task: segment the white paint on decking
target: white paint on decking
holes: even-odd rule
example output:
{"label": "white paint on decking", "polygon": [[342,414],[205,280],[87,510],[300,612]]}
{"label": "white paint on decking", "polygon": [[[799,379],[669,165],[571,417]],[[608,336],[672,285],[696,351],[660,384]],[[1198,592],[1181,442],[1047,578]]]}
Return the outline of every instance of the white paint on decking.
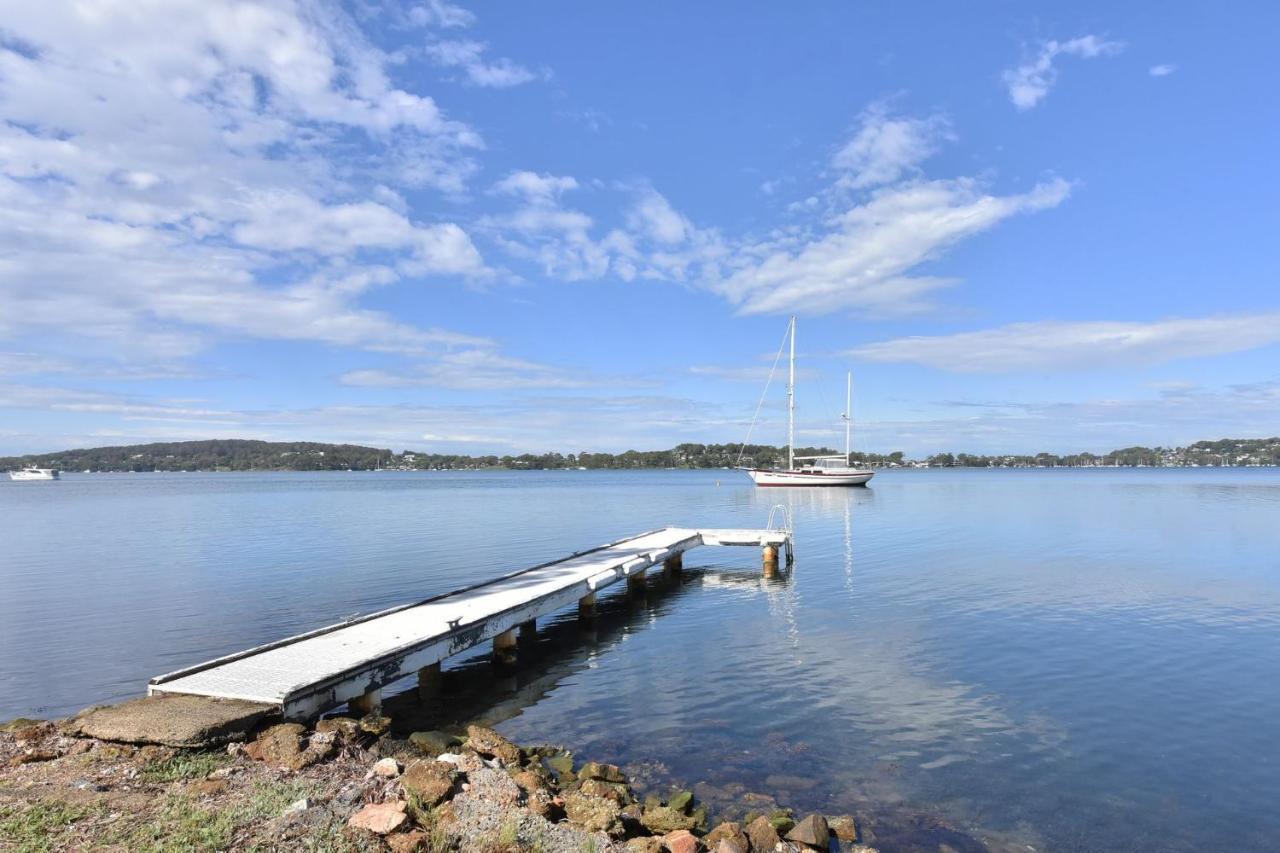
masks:
{"label": "white paint on decking", "polygon": [[667,528],[636,536],[448,594],[314,631],[151,679],[148,693],[177,693],[242,699],[278,705],[287,717],[307,717],[354,698],[470,648],[524,622],[555,612],[591,593],[699,545],[789,546],[790,532],[783,530],[706,530]]}

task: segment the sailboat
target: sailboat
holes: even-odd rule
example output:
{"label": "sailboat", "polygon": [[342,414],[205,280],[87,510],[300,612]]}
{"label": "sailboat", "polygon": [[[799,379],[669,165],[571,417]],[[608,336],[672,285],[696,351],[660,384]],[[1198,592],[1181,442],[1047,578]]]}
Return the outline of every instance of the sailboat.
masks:
{"label": "sailboat", "polygon": [[[795,381],[796,318],[792,316],[789,328],[790,354],[787,393],[788,423],[787,468],[782,470],[772,469],[745,469],[757,486],[864,486],[874,475],[873,471],[855,468],[850,465],[851,407],[852,373],[847,376],[846,408],[842,415],[845,425],[845,451],[843,455],[794,456]],[[807,463],[797,466],[796,462]]]}

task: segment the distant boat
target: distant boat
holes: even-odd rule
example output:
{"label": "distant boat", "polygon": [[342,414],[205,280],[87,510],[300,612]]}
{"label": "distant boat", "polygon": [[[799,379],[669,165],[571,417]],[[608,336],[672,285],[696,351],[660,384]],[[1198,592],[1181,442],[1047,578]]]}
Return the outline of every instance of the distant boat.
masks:
{"label": "distant boat", "polygon": [[[746,469],[748,474],[757,486],[864,486],[874,475],[873,471],[855,468],[850,465],[851,393],[851,373],[847,375],[847,391],[846,408],[842,416],[845,423],[845,453],[841,455],[826,455],[798,457],[794,455],[794,415],[796,318],[792,316],[789,328],[790,349],[789,376],[787,388],[788,428],[787,469]],[[807,465],[796,466],[797,461],[807,462]]]}
{"label": "distant boat", "polygon": [[11,480],[20,481],[47,481],[59,479],[60,475],[58,469],[46,468],[29,467],[10,472],[9,476]]}

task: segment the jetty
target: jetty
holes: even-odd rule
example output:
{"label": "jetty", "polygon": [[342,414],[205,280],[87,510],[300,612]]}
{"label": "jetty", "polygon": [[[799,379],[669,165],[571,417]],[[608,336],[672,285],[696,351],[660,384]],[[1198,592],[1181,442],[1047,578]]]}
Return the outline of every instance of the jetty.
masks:
{"label": "jetty", "polygon": [[593,617],[597,592],[622,581],[632,589],[644,585],[647,571],[659,565],[667,573],[681,572],[684,553],[699,546],[752,546],[761,548],[765,576],[776,573],[782,558],[788,566],[793,560],[791,522],[783,507],[780,526],[774,526],[776,507],[765,529],[697,529],[668,527],[639,534],[461,589],[353,619],[152,678],[147,689],[150,697],[178,696],[230,700],[268,708],[289,720],[307,720],[344,703],[361,714],[379,710],[382,687],[417,673],[419,691],[426,699],[439,687],[442,660],[492,641],[495,659],[513,664],[521,640],[535,637],[537,619],[577,604],[580,618]]}

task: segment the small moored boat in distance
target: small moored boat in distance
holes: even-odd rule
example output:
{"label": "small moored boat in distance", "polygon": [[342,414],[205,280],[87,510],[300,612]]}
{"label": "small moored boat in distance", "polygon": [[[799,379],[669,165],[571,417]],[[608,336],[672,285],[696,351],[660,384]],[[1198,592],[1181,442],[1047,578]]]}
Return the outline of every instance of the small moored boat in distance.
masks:
{"label": "small moored boat in distance", "polygon": [[[874,471],[855,468],[850,465],[851,395],[851,373],[847,375],[846,409],[841,417],[845,424],[845,450],[844,455],[794,456],[794,436],[795,346],[796,318],[792,316],[789,329],[790,347],[789,376],[787,390],[788,424],[787,469],[745,469],[757,486],[864,486],[874,475]],[[797,466],[796,462],[805,462],[809,464]]]}
{"label": "small moored boat in distance", "polygon": [[8,474],[11,480],[20,481],[46,481],[59,479],[60,473],[57,469],[49,468],[40,468],[31,466],[16,471],[12,471]]}

